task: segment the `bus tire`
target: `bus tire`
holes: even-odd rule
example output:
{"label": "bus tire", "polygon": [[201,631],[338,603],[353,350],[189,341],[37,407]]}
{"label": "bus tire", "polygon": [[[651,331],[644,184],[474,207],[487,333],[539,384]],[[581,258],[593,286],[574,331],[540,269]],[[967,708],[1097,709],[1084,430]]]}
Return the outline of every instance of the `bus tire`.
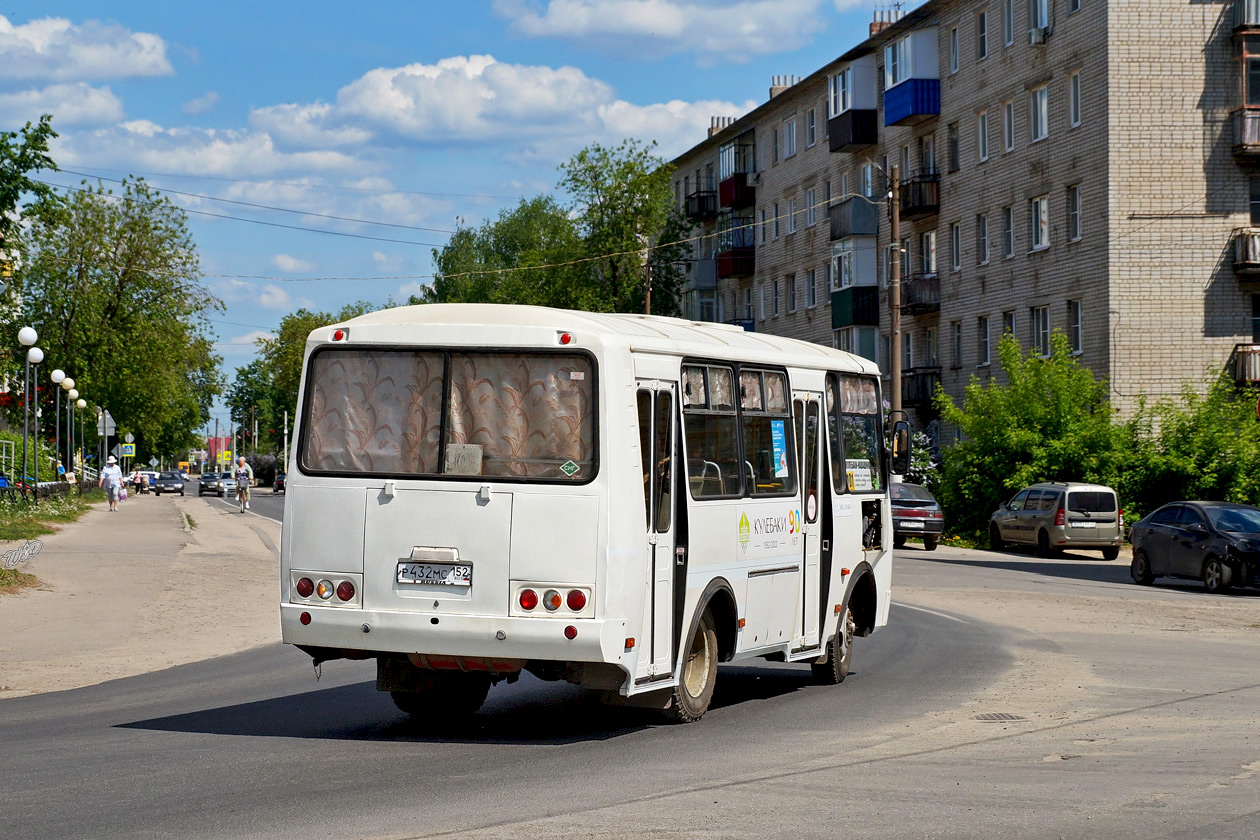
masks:
{"label": "bus tire", "polygon": [[666,717],[673,722],[687,723],[699,720],[708,709],[714,691],[719,653],[716,632],[714,628],[712,614],[706,609],[697,625],[687,651],[686,658],[682,666],[678,685],[674,688],[669,708],[665,710]]}
{"label": "bus tire", "polygon": [[827,662],[810,664],[815,682],[824,685],[834,685],[842,683],[848,675],[851,665],[854,635],[856,630],[855,621],[850,610],[846,609],[844,618],[843,635],[843,650],[838,650],[840,643],[840,634],[830,640],[826,645]]}
{"label": "bus tire", "polygon": [[416,692],[396,690],[390,692],[393,701],[399,710],[418,720],[430,720],[434,718],[445,720],[455,717],[468,717],[475,713],[484,702],[490,687],[489,675],[457,673],[427,673],[419,680]]}

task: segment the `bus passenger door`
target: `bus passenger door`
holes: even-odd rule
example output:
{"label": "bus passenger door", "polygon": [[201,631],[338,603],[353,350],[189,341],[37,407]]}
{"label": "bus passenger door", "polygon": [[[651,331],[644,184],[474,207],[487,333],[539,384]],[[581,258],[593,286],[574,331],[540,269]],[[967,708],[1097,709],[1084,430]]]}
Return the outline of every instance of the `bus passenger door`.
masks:
{"label": "bus passenger door", "polygon": [[820,615],[820,569],[821,513],[820,478],[822,466],[821,404],[822,394],[798,391],[794,396],[794,414],[796,425],[802,495],[802,508],[800,516],[802,538],[803,572],[801,579],[801,620],[798,630],[801,636],[801,648],[817,647],[820,643],[819,619]]}
{"label": "bus passenger door", "polygon": [[676,484],[673,472],[676,462],[674,405],[676,388],[674,382],[640,381],[637,399],[647,529],[648,559],[644,577],[646,590],[643,628],[636,676],[637,680],[669,678],[673,673],[672,655],[674,628],[675,518]]}

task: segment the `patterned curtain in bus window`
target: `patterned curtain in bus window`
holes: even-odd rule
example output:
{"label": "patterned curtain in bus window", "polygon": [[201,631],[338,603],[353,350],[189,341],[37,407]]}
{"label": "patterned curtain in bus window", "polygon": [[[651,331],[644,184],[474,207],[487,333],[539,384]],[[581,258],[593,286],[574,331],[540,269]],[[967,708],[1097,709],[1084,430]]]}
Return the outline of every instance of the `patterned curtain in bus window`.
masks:
{"label": "patterned curtain in bus window", "polygon": [[441,418],[443,359],[441,354],[388,351],[337,351],[320,352],[313,360],[311,409],[302,464],[313,471],[360,472],[395,474],[432,474],[436,472]]}
{"label": "patterned curtain in bus window", "polygon": [[735,406],[734,398],[733,373],[729,368],[709,368],[709,384],[710,408],[717,410],[733,410]]}
{"label": "patterned curtain in bus window", "polygon": [[764,376],[766,395],[766,410],[773,413],[787,413],[786,383],[783,375],[778,373],[766,372]]}
{"label": "patterned curtain in bus window", "polygon": [[592,414],[594,405],[592,373],[588,359],[574,355],[476,354],[451,356],[451,370],[448,444],[469,444],[481,446],[481,474],[582,481],[592,473],[594,450]]}
{"label": "patterned curtain in bus window", "polygon": [[763,410],[763,404],[760,373],[754,371],[741,371],[740,378],[741,409],[759,411]]}
{"label": "patterned curtain in bus window", "polygon": [[683,372],[683,407],[706,407],[704,376],[704,369],[699,367],[684,367]]}

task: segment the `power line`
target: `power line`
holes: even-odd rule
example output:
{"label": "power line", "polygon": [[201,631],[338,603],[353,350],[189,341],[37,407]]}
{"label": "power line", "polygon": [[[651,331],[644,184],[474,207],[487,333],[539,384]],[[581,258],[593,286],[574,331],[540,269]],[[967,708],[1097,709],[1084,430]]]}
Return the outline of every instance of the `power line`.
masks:
{"label": "power line", "polygon": [[[456,232],[452,230],[375,221],[353,217],[347,217],[236,200],[195,193],[185,192],[157,187],[156,191],[167,194],[196,198],[247,207],[355,223],[411,230],[452,234]],[[98,180],[122,184],[129,183],[124,179],[104,178],[62,168],[60,172],[88,178],[94,177]]]}

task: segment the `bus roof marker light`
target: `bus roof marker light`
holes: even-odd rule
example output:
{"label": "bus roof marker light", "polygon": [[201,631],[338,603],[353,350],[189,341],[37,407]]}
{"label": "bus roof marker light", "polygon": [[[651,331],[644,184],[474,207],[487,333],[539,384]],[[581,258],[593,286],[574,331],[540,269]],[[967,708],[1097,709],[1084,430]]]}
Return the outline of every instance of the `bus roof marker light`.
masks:
{"label": "bus roof marker light", "polygon": [[338,342],[348,341],[348,331],[344,329],[336,329],[332,335],[332,341]]}
{"label": "bus roof marker light", "polygon": [[574,341],[572,334],[568,332],[561,332],[558,336],[558,341],[560,345],[571,345]]}

